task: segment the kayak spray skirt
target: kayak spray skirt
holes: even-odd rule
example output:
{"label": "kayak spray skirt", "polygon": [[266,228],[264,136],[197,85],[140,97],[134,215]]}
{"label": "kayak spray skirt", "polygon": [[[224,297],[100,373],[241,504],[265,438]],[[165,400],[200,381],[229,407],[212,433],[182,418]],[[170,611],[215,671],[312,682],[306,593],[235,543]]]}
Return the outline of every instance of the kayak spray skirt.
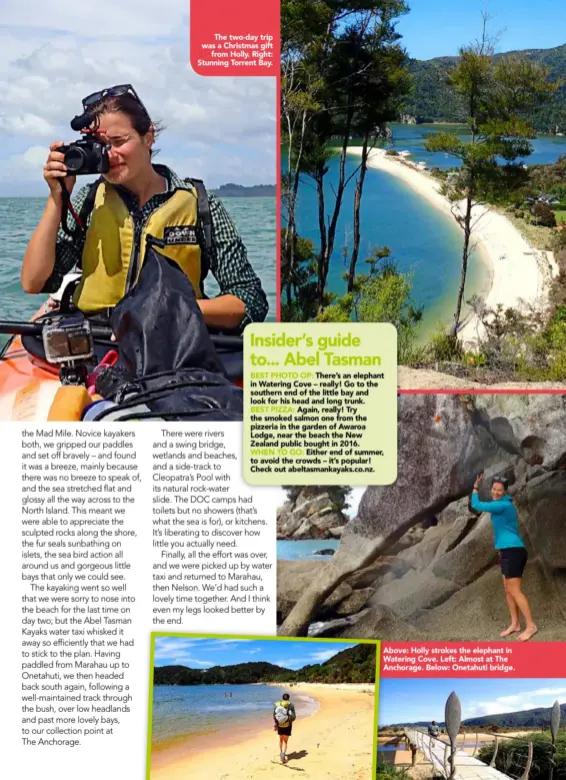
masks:
{"label": "kayak spray skirt", "polygon": [[95,419],[108,420],[149,419],[218,421],[243,419],[243,393],[226,378],[223,366],[212,342],[190,281],[177,265],[162,254],[149,240],[144,261],[136,286],[115,306],[111,316],[111,326],[117,340],[119,358],[116,364],[100,373],[96,382],[96,392],[116,403],[116,407],[103,409]]}

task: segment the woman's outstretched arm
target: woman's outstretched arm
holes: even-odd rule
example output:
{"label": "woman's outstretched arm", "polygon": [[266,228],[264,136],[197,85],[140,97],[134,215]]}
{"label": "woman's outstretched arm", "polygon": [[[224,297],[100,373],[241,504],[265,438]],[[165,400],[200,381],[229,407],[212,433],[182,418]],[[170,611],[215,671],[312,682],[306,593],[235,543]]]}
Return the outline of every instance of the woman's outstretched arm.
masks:
{"label": "woman's outstretched arm", "polygon": [[475,488],[471,500],[471,508],[476,511],[487,512],[494,514],[502,514],[505,510],[505,503],[501,501],[480,501],[478,494]]}
{"label": "woman's outstretched arm", "polygon": [[485,476],[485,472],[482,472],[476,479],[474,483],[472,496],[471,499],[471,508],[476,511],[483,512],[488,512],[492,514],[500,514],[504,512],[506,506],[500,501],[492,501],[486,502],[480,501],[478,493],[479,487]]}

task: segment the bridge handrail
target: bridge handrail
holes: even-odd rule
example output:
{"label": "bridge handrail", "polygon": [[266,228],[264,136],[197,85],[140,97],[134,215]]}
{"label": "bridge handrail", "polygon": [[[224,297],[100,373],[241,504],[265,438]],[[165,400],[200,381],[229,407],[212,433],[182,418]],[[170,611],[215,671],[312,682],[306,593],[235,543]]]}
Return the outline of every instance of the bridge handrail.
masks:
{"label": "bridge handrail", "polygon": [[[440,770],[446,777],[452,779],[455,775],[455,760],[458,749],[457,742],[461,726],[461,704],[457,694],[453,691],[447,699],[445,710],[445,717],[449,742],[444,741],[439,737],[432,737],[423,727],[415,726],[411,727],[407,726],[402,727],[405,739],[418,749],[420,740],[421,751],[426,758],[425,747],[428,747],[429,760],[432,765],[440,765]],[[495,732],[491,732],[494,748],[489,767],[494,769],[498,751],[501,741],[517,741],[527,745],[527,759],[522,775],[516,780],[528,780],[533,761],[534,749],[534,740]],[[551,741],[548,745],[544,742],[537,742],[537,746],[545,745],[550,754],[548,758],[550,770],[548,780],[553,780],[554,769],[556,768],[557,739],[560,728],[561,714],[561,705],[557,699],[552,706],[550,723]],[[435,739],[445,746],[443,758],[434,755],[432,747]],[[476,731],[476,740],[471,759],[483,763],[480,759],[475,758],[478,747],[480,731]],[[449,771],[447,764],[449,747],[451,750]],[[462,752],[464,752],[466,736],[464,729]],[[498,775],[507,776],[502,772],[496,771]],[[417,752],[413,751],[413,763]],[[425,735],[429,738],[425,742]]]}
{"label": "bridge handrail", "polygon": [[[405,727],[404,733],[407,740],[415,744],[432,765],[438,767],[446,779],[450,777],[451,771],[448,765],[449,752],[451,748],[450,742],[439,737],[448,735],[431,736],[424,727]],[[534,750],[533,740],[511,737],[528,745],[527,761],[522,774],[517,780],[528,780],[529,773],[532,765]],[[494,734],[494,753],[488,766],[494,768],[500,742],[507,738],[502,735]],[[444,751],[442,759],[434,753],[432,748],[435,740],[444,746]],[[479,732],[476,732],[476,743],[471,757],[474,758],[478,747]],[[465,745],[465,732],[463,736]],[[454,747],[458,749],[455,742]]]}
{"label": "bridge handrail", "polygon": [[[495,732],[485,732],[475,731],[475,744],[472,757],[475,757],[476,753],[480,747],[479,742],[479,738],[480,734],[485,733],[493,737],[493,743],[485,743],[481,748],[494,744],[496,749],[489,765],[494,766],[494,760],[500,742],[505,741],[514,741],[521,742],[529,746],[533,745],[533,740],[503,733]],[[553,753],[553,747],[551,742],[541,742],[538,746],[549,753]],[[417,733],[428,736],[428,731],[423,727],[414,727],[413,730]],[[465,744],[465,740],[468,735],[465,731],[457,735],[455,744],[457,746],[458,738],[462,737],[462,743]],[[447,744],[442,737],[449,737],[444,733],[434,738]]]}

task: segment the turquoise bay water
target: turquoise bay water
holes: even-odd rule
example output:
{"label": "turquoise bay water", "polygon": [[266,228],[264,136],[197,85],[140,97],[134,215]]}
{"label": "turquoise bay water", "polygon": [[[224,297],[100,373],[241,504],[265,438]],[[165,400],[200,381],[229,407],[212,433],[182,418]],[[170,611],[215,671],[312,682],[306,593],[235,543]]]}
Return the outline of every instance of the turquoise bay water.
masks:
{"label": "turquoise bay water", "polygon": [[281,560],[328,560],[333,556],[323,556],[314,554],[319,550],[329,549],[336,550],[339,544],[339,539],[321,540],[277,540],[277,558]]}
{"label": "turquoise bay water", "polygon": [[[416,303],[425,307],[420,337],[428,336],[438,322],[450,323],[459,282],[463,234],[455,221],[416,194],[408,184],[384,172],[370,168],[367,172],[361,207],[361,244],[357,269],[360,274],[367,271],[365,260],[376,246],[388,246],[401,271],[412,274],[413,296]],[[426,161],[429,166],[453,167],[456,161],[442,154],[425,152],[424,145],[427,135],[446,128],[464,134],[464,128],[438,125],[410,125],[392,124],[393,146],[399,151],[406,150],[411,152],[415,161]],[[346,292],[346,282],[341,278],[346,269],[343,254],[345,245],[351,248],[353,236],[353,198],[355,176],[346,189],[336,235],[336,241],[328,278],[328,289],[339,294]],[[317,196],[312,180],[305,176],[299,190],[298,229],[301,235],[312,240],[317,247],[319,242]],[[529,164],[553,163],[562,154],[566,154],[566,139],[547,136],[534,139],[535,152],[528,160]],[[467,299],[474,293],[485,294],[489,281],[484,263],[478,253],[474,253],[469,268],[465,294]],[[333,188],[338,180],[338,159],[330,160],[325,187],[327,220],[334,202]],[[359,158],[348,156],[346,177],[350,175],[359,163]]]}
{"label": "turquoise bay water", "polygon": [[[39,307],[45,296],[28,295],[22,290],[19,279],[22,259],[28,242],[42,214],[45,204],[45,198],[0,198],[0,319],[12,319],[27,320]],[[251,264],[261,280],[269,301],[268,320],[275,321],[276,311],[276,199],[271,197],[255,198],[225,198],[224,203],[235,223],[246,247]],[[207,294],[212,295],[216,293],[217,287],[211,275],[205,284]]]}
{"label": "turquoise bay water", "polygon": [[[273,724],[272,713],[274,704],[287,689],[276,686],[258,685],[200,685],[196,686],[154,686],[153,695],[152,745],[157,746],[185,736],[208,734],[224,730],[245,727],[257,727],[258,731],[271,728]],[[308,715],[315,711],[317,704],[313,699],[304,695],[292,694],[298,717]],[[232,698],[226,697],[231,692]]]}
{"label": "turquoise bay water", "polygon": [[[427,335],[439,321],[449,322],[459,280],[462,245],[462,232],[456,223],[416,193],[406,183],[387,173],[369,168],[366,176],[360,212],[361,224],[360,252],[357,269],[360,274],[368,271],[365,261],[376,246],[388,246],[400,270],[412,275],[412,296],[416,303],[425,307],[421,331]],[[346,282],[341,278],[346,268],[342,254],[345,244],[351,248],[353,232],[352,206],[355,178],[347,186],[337,229],[335,247],[329,270],[327,287],[330,291],[340,294],[346,293]],[[298,232],[318,245],[319,240],[316,191],[305,181],[299,191]],[[488,281],[483,264],[475,254],[471,262],[466,290],[467,294],[485,292]],[[326,177],[325,193],[329,207],[334,204],[333,190],[338,178],[338,159],[329,162],[329,172]],[[359,163],[354,156],[349,156],[346,165],[346,176],[350,175]]]}

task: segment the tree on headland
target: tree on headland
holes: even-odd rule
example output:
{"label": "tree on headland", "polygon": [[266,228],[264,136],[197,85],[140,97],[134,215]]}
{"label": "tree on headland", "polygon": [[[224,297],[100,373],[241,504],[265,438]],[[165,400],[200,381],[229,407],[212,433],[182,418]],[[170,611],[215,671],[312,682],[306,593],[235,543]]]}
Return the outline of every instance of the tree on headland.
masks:
{"label": "tree on headland", "polygon": [[[464,231],[460,282],[450,336],[455,340],[459,327],[469,261],[473,247],[471,238],[474,226],[473,205],[483,202],[495,203],[507,201],[511,194],[525,185],[528,180],[528,173],[522,162],[534,151],[530,141],[537,135],[529,116],[557,90],[557,84],[549,81],[549,70],[530,60],[511,57],[494,61],[494,42],[487,34],[488,17],[484,14],[481,40],[460,49],[458,62],[450,75],[450,82],[465,104],[470,137],[466,138],[450,132],[442,132],[427,138],[426,147],[429,151],[446,153],[460,160],[461,166],[457,174],[447,179],[443,186],[443,192],[454,204],[453,211]],[[456,204],[463,200],[462,209]]]}
{"label": "tree on headland", "polygon": [[[353,289],[360,242],[360,206],[369,153],[385,129],[385,123],[396,118],[401,97],[409,90],[405,53],[399,45],[395,25],[397,17],[408,10],[404,0],[282,0],[281,9],[281,69],[281,139],[286,151],[282,176],[282,197],[287,226],[281,245],[282,264],[287,270],[284,294],[287,306],[291,304],[297,259],[296,226],[296,206],[301,175],[310,177],[316,189],[318,205],[318,240],[315,265],[316,285],[314,300],[320,309],[326,302],[326,285],[330,262],[334,250],[337,226],[348,183],[357,176],[353,205],[354,223],[354,239],[347,278],[349,291]],[[362,137],[362,154],[359,165],[348,175],[346,169],[347,144],[355,134]],[[324,185],[336,146],[339,150],[339,169],[331,204],[327,202]]]}

